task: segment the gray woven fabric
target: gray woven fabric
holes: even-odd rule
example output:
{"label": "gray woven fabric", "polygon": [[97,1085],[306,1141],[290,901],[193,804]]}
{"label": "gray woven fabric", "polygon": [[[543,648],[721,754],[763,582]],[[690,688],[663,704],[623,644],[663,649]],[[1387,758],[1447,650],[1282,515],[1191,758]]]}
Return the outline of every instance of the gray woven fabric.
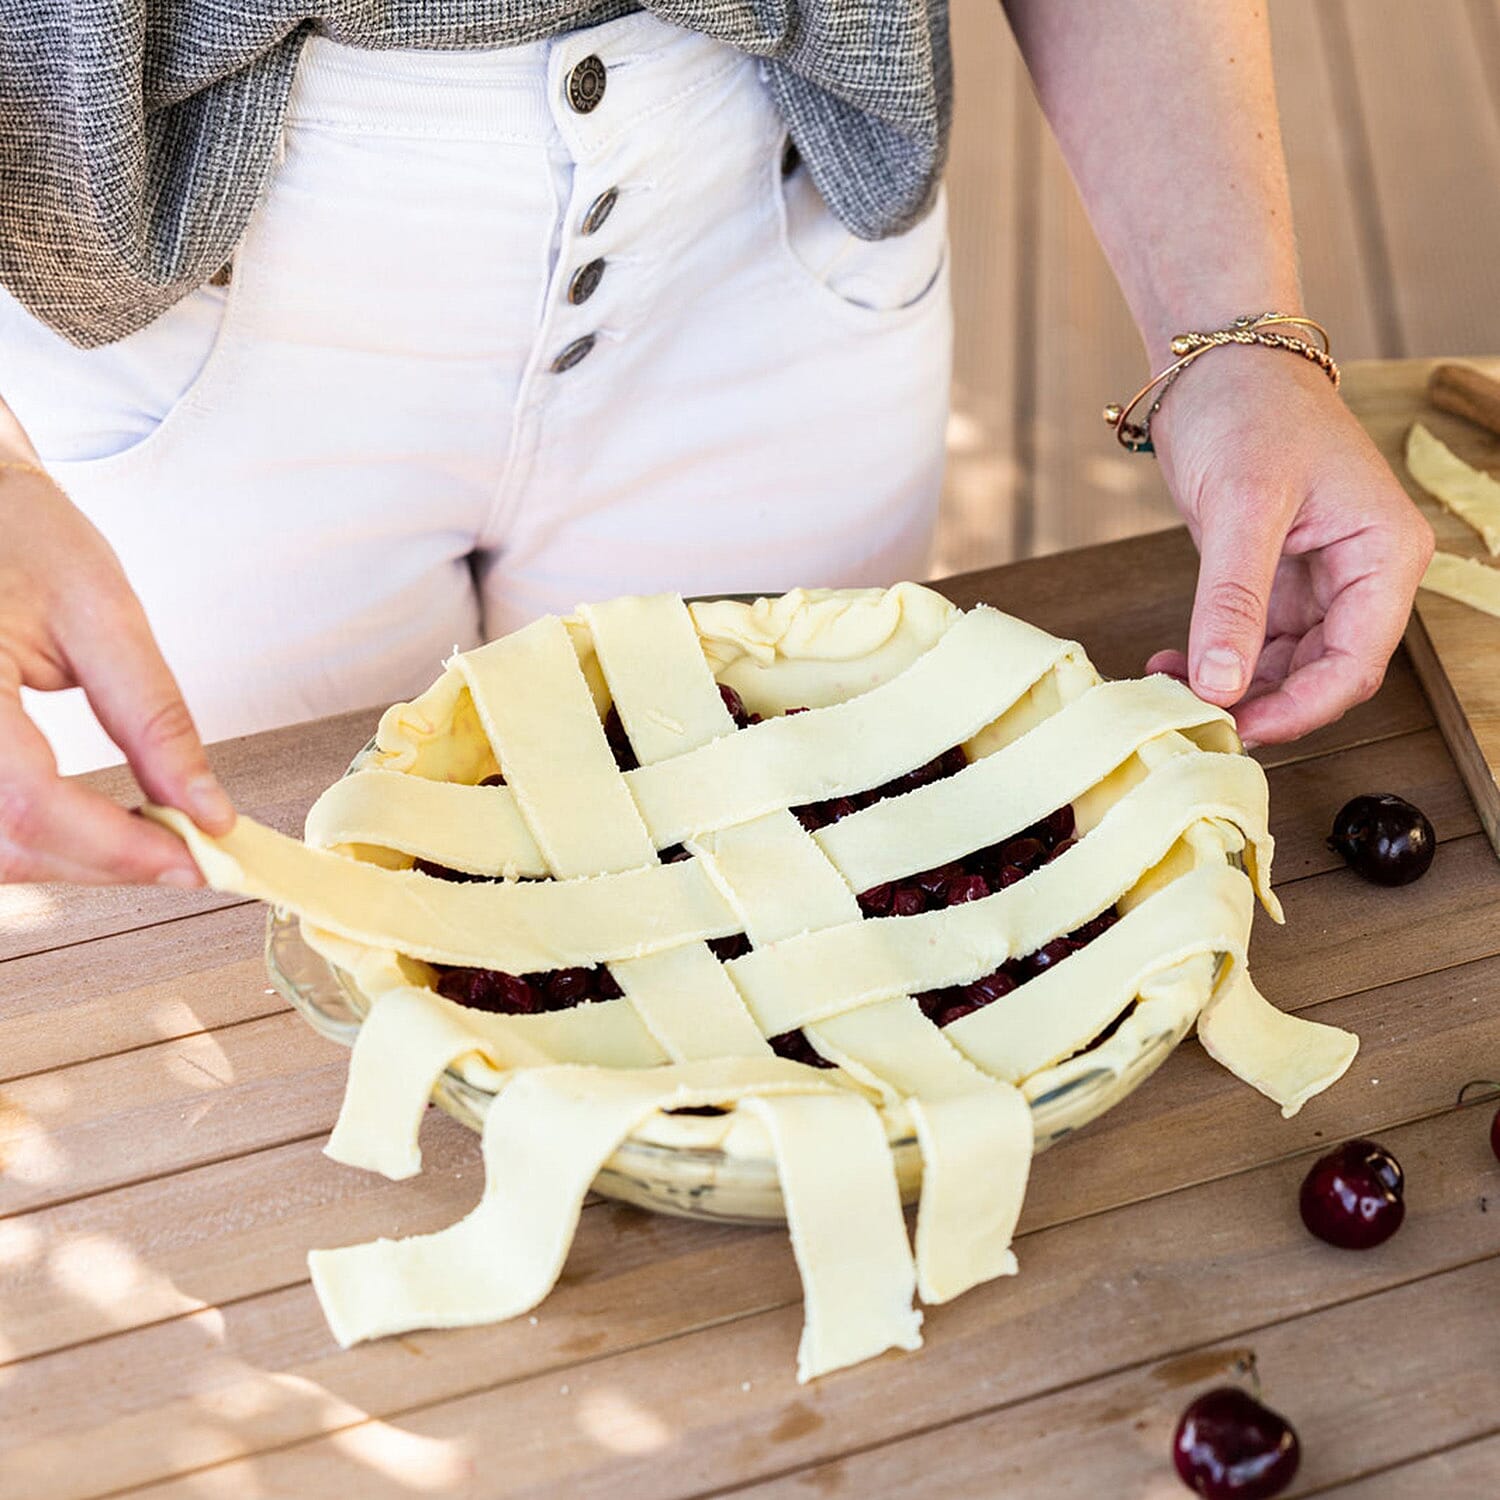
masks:
{"label": "gray woven fabric", "polygon": [[48,324],[85,348],[111,342],[143,326],[208,278],[228,259],[266,182],[301,45],[313,32],[359,47],[473,49],[522,44],[642,9],[765,60],[771,89],[807,166],[835,214],[856,234],[874,239],[910,226],[928,205],[943,164],[952,102],[946,0],[481,0],[0,0],[0,282]]}

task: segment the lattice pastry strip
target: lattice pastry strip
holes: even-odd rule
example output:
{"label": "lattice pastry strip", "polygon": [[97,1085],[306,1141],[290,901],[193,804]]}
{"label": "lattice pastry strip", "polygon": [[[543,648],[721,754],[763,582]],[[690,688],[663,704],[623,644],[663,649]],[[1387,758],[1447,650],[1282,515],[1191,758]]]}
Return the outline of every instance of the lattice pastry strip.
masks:
{"label": "lattice pastry strip", "polygon": [[[526,824],[555,875],[563,878],[658,866],[656,850],[616,766],[571,641],[560,620],[550,616],[462,658],[462,669],[481,721]],[[615,958],[611,971],[648,1030],[674,1061],[770,1053],[718,962],[700,940],[635,958]],[[682,728],[683,738],[731,732],[735,726],[720,704],[721,723],[710,715]],[[559,737],[573,749],[566,756],[551,752]],[[601,629],[613,616],[607,606],[599,612]]]}
{"label": "lattice pastry strip", "polygon": [[[884,595],[794,596],[753,608],[630,599],[539,624],[455,661],[430,692],[387,713],[373,762],[319,799],[304,847],[244,820],[223,840],[207,840],[176,814],[153,811],[188,840],[211,882],[299,910],[307,935],[372,997],[330,1153],[400,1176],[417,1168],[419,1121],[434,1077],[451,1064],[501,1090],[485,1124],[486,1197],[470,1219],[425,1240],[320,1253],[314,1274],[340,1337],[523,1311],[554,1279],[589,1181],[625,1137],[679,1103],[744,1104],[772,1139],[808,1298],[803,1374],[918,1339],[910,1260],[875,1099],[907,1111],[925,1158],[915,1269],[923,1299],[937,1302],[1015,1266],[1009,1247],[1029,1163],[1031,1116],[1021,1092],[1069,1075],[1070,1059],[1139,996],[1139,1007],[1096,1053],[1123,1056],[1134,1027],[1201,1014],[1207,1048],[1290,1111],[1348,1066],[1353,1038],[1270,1010],[1243,973],[1252,882],[1224,862],[1237,849],[1272,913],[1263,777],[1235,748],[1227,717],[1166,680],[1101,685],[1078,648],[983,608],[965,615],[909,584]],[[1071,800],[1084,838],[1023,881],[970,904],[914,917],[862,920],[853,894],[1003,840]],[[543,1016],[474,1013],[429,991],[416,960],[522,973],[607,962],[627,997]],[[1089,946],[1033,979],[1015,1004],[989,1006],[938,1031],[909,995],[971,980],[1118,905],[1125,916]],[[974,761],[949,779],[882,801],[810,836],[786,809],[875,787],[965,741]],[[807,700],[813,709],[736,731],[714,684],[714,672],[768,695],[770,712]],[[765,1038],[800,1027],[843,1071],[821,1073],[767,1056]],[[641,765],[619,773],[599,719],[612,698]],[[404,854],[506,882],[458,886],[389,865]],[[866,1296],[826,1270],[860,1255],[848,1223],[870,1241]],[[703,941],[743,931],[755,949],[720,966]],[[815,1142],[832,1130],[854,1169],[831,1171]],[[656,851],[686,839],[691,858],[662,866]],[[1231,955],[1228,978],[1211,981],[1214,953]],[[476,781],[500,766],[506,786],[444,784]],[[508,1266],[476,1267],[500,1245]],[[473,1272],[474,1296],[451,1287]]]}
{"label": "lattice pastry strip", "polygon": [[[854,893],[792,813],[780,810],[688,841],[743,919],[745,932],[757,948],[832,926],[861,928],[863,921]],[[669,598],[631,601],[584,611],[609,688],[638,755],[669,747],[678,723],[709,725],[722,701],[682,602]],[[1029,1156],[1030,1112],[1007,1101],[960,1117],[937,1111],[923,1134],[924,1179],[950,1186],[924,1207],[933,1215],[967,1197],[971,1211],[945,1214],[943,1232],[919,1239],[919,1257],[941,1243],[950,1267],[961,1262],[966,1287],[1015,1268],[1009,1245],[972,1229],[994,1223],[986,1201],[1014,1197],[1012,1185],[995,1174],[1005,1163]],[[950,1047],[909,997],[901,996],[808,1031],[809,1039],[891,1100],[904,1096],[898,1080],[883,1075],[880,1064],[890,1055],[886,1037],[900,1040],[903,1075],[920,1059],[925,1092],[935,1099],[965,1094],[1014,1092],[982,1074]],[[803,1194],[802,1234],[857,1255],[859,1235],[852,1232],[847,1195]],[[1000,1152],[987,1164],[951,1131],[977,1117],[1024,1134],[1025,1147]],[[673,684],[671,714],[648,711],[659,704],[658,690],[645,672],[617,668],[647,662],[662,679]],[[795,1160],[777,1146],[784,1193]],[[842,1336],[808,1327],[813,1352],[826,1337],[842,1343]],[[942,1279],[919,1265],[918,1276],[926,1284]],[[634,744],[634,725],[642,731],[644,744]]]}
{"label": "lattice pastry strip", "polygon": [[[919,1320],[911,1310],[911,1265],[879,1120],[862,1100],[792,1064],[773,1058],[715,1060],[634,1072],[562,1066],[518,1072],[490,1107],[483,1134],[485,1189],[479,1205],[461,1221],[437,1233],[310,1253],[312,1280],[336,1338],[344,1345],[413,1328],[458,1326],[513,1317],[538,1305],[560,1274],[588,1188],[604,1163],[636,1125],[656,1111],[786,1095],[835,1100],[836,1111],[817,1117],[841,1145],[851,1199],[864,1212],[858,1227],[868,1239],[861,1258],[869,1286],[849,1289],[822,1275],[808,1279],[809,1323],[818,1323],[830,1342],[815,1355],[831,1368],[896,1344],[912,1348]],[[794,1240],[827,1231],[816,1212],[808,1216],[805,1191],[795,1206]],[[790,1119],[785,1129],[798,1134],[803,1117]]]}

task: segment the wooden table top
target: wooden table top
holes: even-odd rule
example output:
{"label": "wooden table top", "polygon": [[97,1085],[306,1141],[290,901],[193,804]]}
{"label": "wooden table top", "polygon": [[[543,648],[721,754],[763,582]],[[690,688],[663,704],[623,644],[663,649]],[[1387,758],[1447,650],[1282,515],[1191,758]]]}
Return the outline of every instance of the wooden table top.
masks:
{"label": "wooden table top", "polygon": [[[332,1163],[320,1151],[339,1104],[347,1055],[314,1035],[269,987],[260,955],[264,908],[210,893],[10,887],[0,900],[0,1496],[338,1496],[489,1495],[644,1496],[1174,1496],[1168,1441],[1180,1407],[1254,1352],[1269,1402],[1292,1417],[1305,1447],[1296,1493],[1365,1499],[1496,1493],[1500,1464],[1500,1168],[1488,1149],[1489,1107],[1454,1105],[1466,1079],[1500,1074],[1500,871],[1408,663],[1399,657],[1378,697],[1299,745],[1260,752],[1270,774],[1284,930],[1261,920],[1251,955],[1261,987],[1284,1007],[1356,1030],[1364,1045],[1349,1076],[1290,1121],[1186,1042],[1152,1081],[1096,1124],[1037,1160],[1018,1246],[1022,1274],[926,1311],[926,1348],[796,1386],[799,1286],[786,1235],[658,1218],[601,1200],[588,1205],[562,1282],[534,1316],[498,1326],[411,1335],[341,1352],[329,1336],[305,1275],[307,1249],[442,1227],[471,1205],[482,1182],[476,1137],[433,1112],[422,1176],[397,1184]],[[1169,532],[949,580],[959,603],[987,600],[1083,641],[1106,674],[1123,675],[1184,632],[1195,562],[1183,533]],[[1363,1255],[1312,1241],[1296,1214],[1297,1185],[1315,1154],[1352,1135],[1378,1135],[1407,1169],[1409,1218],[1394,1241]],[[355,714],[220,745],[213,756],[241,809],[288,830],[366,738],[374,714]],[[1400,791],[1429,811],[1442,843],[1431,874],[1406,890],[1377,890],[1340,868],[1322,838],[1344,799],[1371,788]],[[125,797],[129,783],[112,771],[93,779]]]}

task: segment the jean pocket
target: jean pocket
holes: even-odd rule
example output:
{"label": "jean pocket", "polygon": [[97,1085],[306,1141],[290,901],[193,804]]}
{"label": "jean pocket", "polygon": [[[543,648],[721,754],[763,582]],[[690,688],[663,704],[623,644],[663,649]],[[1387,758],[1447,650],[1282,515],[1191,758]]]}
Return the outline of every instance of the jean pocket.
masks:
{"label": "jean pocket", "polygon": [[133,464],[154,450],[207,385],[220,354],[234,292],[230,287],[207,284],[190,293],[147,326],[113,343],[86,350],[74,346],[7,297],[0,307],[0,346],[6,351],[0,393],[12,408],[45,463],[56,471]]}
{"label": "jean pocket", "polygon": [[917,312],[938,289],[947,260],[946,200],[941,187],[930,210],[911,229],[877,240],[864,240],[849,231],[830,210],[804,164],[783,173],[779,153],[773,176],[780,247],[783,257],[802,281],[833,304],[858,316],[878,318]]}

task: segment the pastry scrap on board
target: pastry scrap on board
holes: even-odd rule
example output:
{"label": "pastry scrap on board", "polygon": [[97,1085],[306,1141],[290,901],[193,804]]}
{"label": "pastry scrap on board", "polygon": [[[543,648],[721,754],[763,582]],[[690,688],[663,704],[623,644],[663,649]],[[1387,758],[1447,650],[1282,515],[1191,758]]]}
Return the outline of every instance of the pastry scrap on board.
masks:
{"label": "pastry scrap on board", "polygon": [[[1256,894],[1274,918],[1265,775],[1240,749],[1229,716],[1168,677],[1102,682],[1081,649],[984,605],[963,612],[929,589],[906,583],[887,590],[800,591],[754,603],[627,597],[547,618],[452,660],[429,691],[384,713],[375,743],[309,812],[304,844],[245,819],[214,840],[168,809],[151,812],[186,839],[210,883],[296,912],[306,941],[350,978],[366,1006],[329,1155],[397,1179],[420,1171],[419,1125],[445,1069],[493,1095],[483,1122],[484,1196],[470,1215],[438,1233],[311,1252],[313,1284],[338,1341],[513,1317],[538,1305],[559,1277],[590,1184],[630,1139],[774,1160],[806,1304],[797,1375],[803,1380],[920,1341],[920,1310],[1018,1268],[1010,1245],[1032,1157],[1032,1101],[1091,1070],[1121,1071],[1149,1037],[1196,1028],[1207,1052],[1290,1113],[1345,1072],[1358,1045],[1352,1034],[1280,1013],[1256,992],[1244,966]],[[908,1237],[892,1143],[914,1137],[922,1158],[914,1237]]]}
{"label": "pastry scrap on board", "polygon": [[[1500,557],[1500,485],[1492,476],[1467,464],[1418,422],[1409,429],[1406,446],[1407,468],[1424,490],[1476,533],[1490,555]],[[1434,554],[1421,582],[1421,587],[1500,618],[1500,571],[1479,559],[1439,550]]]}

